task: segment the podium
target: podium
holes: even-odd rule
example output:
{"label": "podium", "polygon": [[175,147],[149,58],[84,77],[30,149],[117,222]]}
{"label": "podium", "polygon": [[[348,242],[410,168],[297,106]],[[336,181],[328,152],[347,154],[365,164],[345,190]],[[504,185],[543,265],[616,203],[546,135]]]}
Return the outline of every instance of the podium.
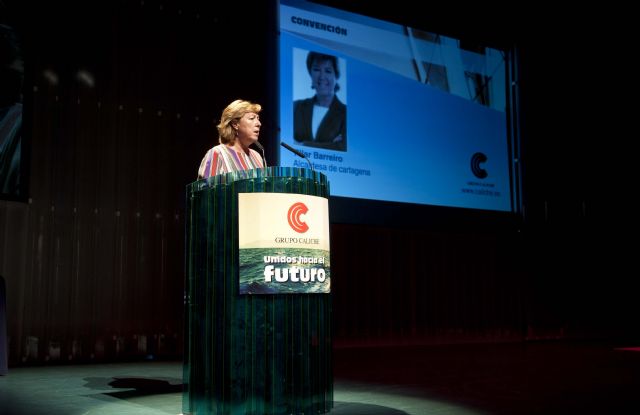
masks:
{"label": "podium", "polygon": [[333,406],[332,346],[331,326],[331,298],[329,293],[239,294],[238,205],[239,193],[272,193],[310,195],[329,199],[329,184],[324,174],[301,168],[271,167],[223,174],[194,182],[187,186],[185,311],[185,344],[183,374],[183,414],[316,414],[329,412]]}

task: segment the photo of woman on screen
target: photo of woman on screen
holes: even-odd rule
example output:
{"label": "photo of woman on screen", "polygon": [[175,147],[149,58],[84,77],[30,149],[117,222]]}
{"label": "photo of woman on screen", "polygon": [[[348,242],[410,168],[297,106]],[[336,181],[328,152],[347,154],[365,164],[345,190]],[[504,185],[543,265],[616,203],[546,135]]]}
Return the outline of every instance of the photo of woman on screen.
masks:
{"label": "photo of woman on screen", "polygon": [[312,97],[294,100],[294,141],[302,145],[340,151],[347,151],[346,106],[336,94],[340,87],[338,82],[341,74],[339,61],[336,56],[311,51],[307,53],[306,64],[306,69],[311,81],[311,87],[315,93]]}

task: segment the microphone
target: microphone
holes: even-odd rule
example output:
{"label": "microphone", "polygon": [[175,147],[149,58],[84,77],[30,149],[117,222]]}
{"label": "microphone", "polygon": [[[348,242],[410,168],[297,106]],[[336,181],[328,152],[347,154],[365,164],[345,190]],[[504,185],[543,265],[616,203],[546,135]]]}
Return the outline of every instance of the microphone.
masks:
{"label": "microphone", "polygon": [[312,171],[315,171],[311,162],[303,153],[284,142],[280,142],[281,146],[292,152],[298,156],[305,159],[309,164]]}
{"label": "microphone", "polygon": [[257,148],[261,150],[262,154],[263,162],[264,162],[264,166],[265,168],[269,166],[267,166],[267,162],[266,160],[264,147],[257,141],[253,144],[255,144]]}

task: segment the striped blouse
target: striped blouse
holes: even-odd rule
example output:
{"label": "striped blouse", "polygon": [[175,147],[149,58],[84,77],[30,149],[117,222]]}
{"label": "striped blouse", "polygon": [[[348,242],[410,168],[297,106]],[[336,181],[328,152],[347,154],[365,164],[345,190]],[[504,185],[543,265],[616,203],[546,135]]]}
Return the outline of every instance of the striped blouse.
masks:
{"label": "striped blouse", "polygon": [[259,153],[253,149],[249,149],[249,154],[242,152],[238,152],[224,144],[219,144],[210,149],[206,154],[202,160],[198,172],[198,178],[200,179],[216,175],[232,172],[259,168],[263,168],[263,164],[262,159]]}

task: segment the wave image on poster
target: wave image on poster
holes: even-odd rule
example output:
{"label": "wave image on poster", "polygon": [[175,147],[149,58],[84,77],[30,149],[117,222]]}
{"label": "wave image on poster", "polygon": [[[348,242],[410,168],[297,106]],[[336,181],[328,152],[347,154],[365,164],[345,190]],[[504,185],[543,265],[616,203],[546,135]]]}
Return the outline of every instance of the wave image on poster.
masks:
{"label": "wave image on poster", "polygon": [[330,288],[330,271],[329,252],[309,249],[289,248],[286,252],[269,249],[249,248],[240,251],[240,275],[245,276],[240,281],[240,294],[247,294],[308,293],[328,293]]}

